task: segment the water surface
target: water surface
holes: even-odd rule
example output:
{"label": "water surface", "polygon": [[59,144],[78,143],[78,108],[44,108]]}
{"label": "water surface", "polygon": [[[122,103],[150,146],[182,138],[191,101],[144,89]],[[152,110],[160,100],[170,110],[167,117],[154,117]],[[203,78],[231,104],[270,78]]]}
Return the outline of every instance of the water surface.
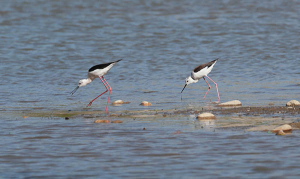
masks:
{"label": "water surface", "polygon": [[[145,108],[138,104],[145,99],[154,105],[146,109],[181,109],[202,107],[218,99],[214,85],[203,102],[202,98],[207,89],[206,83],[202,80],[187,87],[181,96],[180,92],[184,85],[184,80],[197,65],[220,58],[209,76],[218,84],[221,102],[238,99],[246,106],[284,105],[291,99],[299,100],[300,32],[299,16],[300,2],[291,0],[281,1],[238,1],[234,0],[212,1],[161,1],[157,0],[109,1],[57,1],[18,0],[20,1],[0,1],[0,80],[1,139],[0,146],[0,176],[4,178],[39,178],[52,177],[117,178],[121,177],[134,178],[211,178],[223,177],[242,178],[246,176],[251,178],[274,177],[299,178],[299,166],[295,159],[299,156],[298,131],[286,137],[280,137],[265,133],[246,133],[242,130],[207,130],[195,125],[195,121],[187,117],[141,120],[124,119],[124,124],[94,125],[93,120],[79,117],[71,120],[65,120],[61,118],[41,117],[23,119],[21,113],[31,111],[72,110],[105,110],[107,95],[97,99],[89,109],[85,108],[89,101],[105,90],[100,80],[96,79],[93,83],[78,90],[72,97],[69,93],[75,88],[79,80],[87,77],[87,70],[94,65],[122,59],[105,77],[112,88],[111,101],[121,99],[132,103],[117,107],[109,106],[109,111],[140,110]],[[178,130],[182,130],[181,134],[173,135]]]}

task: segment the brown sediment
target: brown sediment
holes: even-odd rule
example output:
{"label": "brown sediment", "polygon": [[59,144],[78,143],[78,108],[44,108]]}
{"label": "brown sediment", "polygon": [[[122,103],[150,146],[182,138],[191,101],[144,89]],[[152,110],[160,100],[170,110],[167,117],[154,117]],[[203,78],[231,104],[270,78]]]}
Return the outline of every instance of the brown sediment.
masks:
{"label": "brown sediment", "polygon": [[[212,113],[216,115],[228,116],[240,116],[238,117],[247,116],[266,116],[275,118],[280,117],[284,120],[285,116],[295,116],[300,115],[300,106],[294,107],[269,106],[268,106],[266,107],[230,107],[232,108],[224,107],[203,107],[200,109],[196,108],[192,109],[184,109],[152,110],[136,110],[128,111],[130,110],[120,111],[116,111],[109,116],[118,118],[131,117],[138,117],[142,118],[146,117],[147,118],[152,117],[156,118],[163,117],[177,116],[191,114],[199,114],[204,112],[208,112]],[[85,118],[95,118],[97,114],[99,116],[104,116],[106,115],[105,111],[49,111],[47,112],[43,111],[41,112],[37,111],[26,112],[28,113],[23,112],[21,116],[32,117],[72,117],[81,116]]]}
{"label": "brown sediment", "polygon": [[[271,131],[280,125],[288,124],[291,125],[293,130],[300,129],[300,106],[289,107],[281,106],[277,106],[255,107],[251,106],[245,107],[218,107],[211,105],[213,106],[206,106],[198,108],[182,109],[154,110],[133,110],[115,111],[109,115],[113,120],[122,119],[140,119],[153,121],[154,120],[158,120],[178,118],[185,118],[188,116],[192,116],[197,122],[201,123],[203,121],[197,121],[196,117],[199,114],[207,112],[213,113],[217,119],[214,123],[214,128],[230,130],[264,131]],[[23,111],[20,116],[37,117],[51,117],[76,118],[89,118],[94,119],[105,117],[107,114],[103,111],[60,111],[36,112],[32,111],[27,113]]]}
{"label": "brown sediment", "polygon": [[291,125],[293,129],[300,129],[300,122],[293,122],[289,124]]}
{"label": "brown sediment", "polygon": [[94,123],[109,123],[109,120],[101,119],[97,119],[99,120],[95,120]]}
{"label": "brown sediment", "polygon": [[119,120],[115,120],[110,123],[123,123],[123,121]]}
{"label": "brown sediment", "polygon": [[293,115],[300,114],[300,107],[287,107],[273,106],[270,106],[266,107],[244,107],[226,108],[218,108],[211,111],[217,112],[220,114],[226,114],[224,115],[231,114],[235,114],[254,115],[264,115],[262,114],[271,115],[286,114]]}
{"label": "brown sediment", "polygon": [[118,117],[118,114],[112,114],[108,115],[111,117]]}

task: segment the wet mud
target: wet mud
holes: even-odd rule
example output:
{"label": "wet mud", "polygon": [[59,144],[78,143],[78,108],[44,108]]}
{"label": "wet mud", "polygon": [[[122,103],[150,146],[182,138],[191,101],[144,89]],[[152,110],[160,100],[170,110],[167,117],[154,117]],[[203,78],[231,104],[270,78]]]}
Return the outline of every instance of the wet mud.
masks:
{"label": "wet mud", "polygon": [[216,119],[211,120],[215,122],[213,128],[232,130],[262,131],[268,131],[273,129],[277,126],[285,124],[290,124],[293,128],[293,130],[300,129],[300,107],[286,107],[278,106],[256,107],[251,106],[245,107],[221,107],[207,106],[199,109],[181,109],[159,110],[155,110],[117,111],[106,114],[105,111],[52,111],[50,112],[46,111],[41,112],[36,110],[23,112],[22,115],[24,119],[28,117],[57,118],[62,118],[75,119],[79,118],[92,119],[108,119],[115,120],[127,118],[132,119],[159,120],[170,119],[174,118],[179,119],[186,120],[186,118],[197,121],[197,115],[205,112],[209,112],[215,115]]}

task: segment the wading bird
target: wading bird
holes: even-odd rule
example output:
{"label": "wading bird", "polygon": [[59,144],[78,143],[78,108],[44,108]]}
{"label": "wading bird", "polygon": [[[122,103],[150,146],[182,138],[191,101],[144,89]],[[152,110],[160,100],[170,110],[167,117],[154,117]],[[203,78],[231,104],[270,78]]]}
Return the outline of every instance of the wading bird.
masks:
{"label": "wading bird", "polygon": [[79,87],[81,87],[85,86],[90,83],[95,79],[96,79],[98,76],[106,88],[106,90],[90,102],[87,106],[87,107],[91,105],[96,99],[105,93],[109,91],[109,94],[106,109],[106,114],[107,112],[108,107],[111,91],[112,90],[111,88],[105,79],[104,76],[116,63],[122,60],[122,59],[116,61],[108,63],[96,65],[90,68],[88,72],[88,77],[89,78],[80,80],[77,87],[71,92],[72,95],[76,92]]}
{"label": "wading bird", "polygon": [[208,85],[208,89],[206,93],[203,98],[203,100],[204,100],[208,92],[211,88],[211,87],[207,81],[206,81],[205,77],[206,77],[214,83],[216,87],[218,95],[218,102],[220,101],[220,97],[219,95],[217,83],[214,82],[211,78],[207,76],[211,71],[216,63],[218,59],[217,59],[208,63],[200,65],[193,70],[191,74],[191,76],[187,77],[185,81],[185,85],[181,92],[182,93],[186,86],[192,83],[194,83],[198,82],[199,79],[203,78],[207,84]]}

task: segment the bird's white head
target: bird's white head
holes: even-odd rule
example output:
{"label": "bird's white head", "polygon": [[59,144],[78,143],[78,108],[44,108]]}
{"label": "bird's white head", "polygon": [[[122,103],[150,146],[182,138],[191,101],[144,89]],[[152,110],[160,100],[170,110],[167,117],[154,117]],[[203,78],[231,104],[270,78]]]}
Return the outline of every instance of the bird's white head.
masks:
{"label": "bird's white head", "polygon": [[87,84],[91,83],[92,80],[88,78],[89,79],[83,79],[78,82],[78,86],[71,92],[72,96],[78,89],[80,87],[86,86]]}
{"label": "bird's white head", "polygon": [[83,79],[78,82],[78,87],[82,87],[85,86],[90,83],[91,80],[87,79]]}
{"label": "bird's white head", "polygon": [[181,92],[182,93],[186,86],[192,83],[194,83],[198,82],[198,80],[194,80],[190,75],[189,77],[187,77],[185,81],[185,85]]}
{"label": "bird's white head", "polygon": [[185,81],[186,85],[190,85],[189,84],[198,82],[198,80],[194,80],[190,75],[189,77],[187,77]]}

